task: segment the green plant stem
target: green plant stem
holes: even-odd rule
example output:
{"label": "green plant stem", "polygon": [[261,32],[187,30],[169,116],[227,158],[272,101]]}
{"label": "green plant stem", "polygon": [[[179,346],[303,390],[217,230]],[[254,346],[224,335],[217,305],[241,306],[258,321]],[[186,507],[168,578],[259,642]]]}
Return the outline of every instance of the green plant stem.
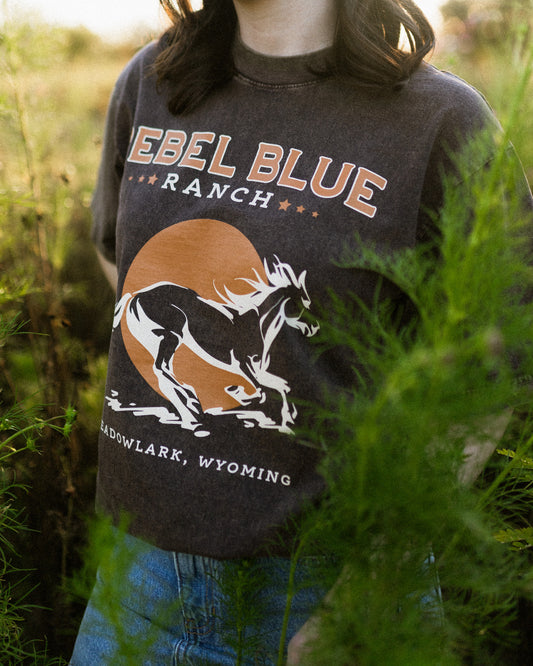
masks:
{"label": "green plant stem", "polygon": [[305,542],[303,538],[299,542],[297,547],[291,557],[287,587],[287,592],[286,601],[281,631],[278,654],[276,666],[283,666],[285,663],[285,645],[287,638],[288,626],[290,615],[292,602],[295,594],[295,579],[296,571]]}
{"label": "green plant stem", "polygon": [[[55,417],[51,417],[46,420],[39,420],[37,423],[29,425],[10,436],[0,442],[0,449],[7,445],[14,440],[24,434],[28,432],[34,431],[47,426],[54,427],[50,424],[54,421],[64,418],[64,415],[60,415]],[[5,459],[18,452],[13,448],[8,454],[2,454],[1,460]],[[59,431],[62,429],[54,428]]]}

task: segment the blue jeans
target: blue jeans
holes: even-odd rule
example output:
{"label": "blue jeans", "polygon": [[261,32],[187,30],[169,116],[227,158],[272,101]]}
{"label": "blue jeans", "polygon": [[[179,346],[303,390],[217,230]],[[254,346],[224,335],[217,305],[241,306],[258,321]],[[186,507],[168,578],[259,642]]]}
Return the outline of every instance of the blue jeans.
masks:
{"label": "blue jeans", "polygon": [[281,639],[284,614],[286,610],[290,560],[282,558],[220,561],[199,556],[169,552],[152,547],[128,535],[120,535],[114,548],[99,568],[96,583],[80,627],[70,666],[172,666],[180,664],[255,665],[277,664],[279,651],[284,654],[288,642],[314,611],[325,591],[315,582],[321,578],[318,572],[319,558],[303,558],[297,565],[295,579],[295,594],[292,599],[286,635]]}

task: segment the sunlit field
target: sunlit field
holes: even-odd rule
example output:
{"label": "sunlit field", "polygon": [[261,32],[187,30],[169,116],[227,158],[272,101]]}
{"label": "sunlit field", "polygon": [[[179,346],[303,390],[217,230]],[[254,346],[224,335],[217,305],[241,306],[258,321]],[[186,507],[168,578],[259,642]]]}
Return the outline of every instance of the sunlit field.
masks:
{"label": "sunlit field", "polygon": [[[85,602],[75,583],[86,561],[87,526],[92,518],[96,472],[96,449],[114,297],[100,270],[90,239],[90,203],[99,161],[105,114],[112,86],[125,64],[152,35],[112,44],[82,28],[62,28],[16,20],[0,26],[0,362],[0,656],[1,664],[67,664]],[[445,5],[440,42],[431,62],[466,79],[485,95],[512,141],[531,185],[533,178],[532,2],[454,2]],[[520,552],[521,589],[508,588],[507,603],[490,609],[490,629],[474,625],[471,639],[458,638],[454,659],[441,663],[468,664],[529,664],[533,659],[530,633],[533,620],[533,586],[525,565],[533,544],[533,524],[528,506],[533,490],[532,451],[523,445],[525,468],[520,488],[505,486],[506,518],[516,517],[508,544],[502,536],[497,543],[508,552]],[[464,591],[465,608],[470,599]]]}

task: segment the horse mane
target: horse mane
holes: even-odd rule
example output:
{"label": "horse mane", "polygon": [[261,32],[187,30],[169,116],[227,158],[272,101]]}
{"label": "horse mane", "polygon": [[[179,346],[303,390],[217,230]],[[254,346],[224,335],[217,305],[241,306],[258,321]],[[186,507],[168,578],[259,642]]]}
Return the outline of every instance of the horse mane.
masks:
{"label": "horse mane", "polygon": [[280,261],[275,254],[271,270],[265,258],[263,264],[268,283],[261,277],[254,267],[253,271],[257,279],[243,278],[237,278],[251,286],[251,291],[244,294],[237,294],[224,287],[223,294],[215,286],[215,290],[226,306],[237,310],[240,315],[253,309],[259,313],[259,306],[275,291],[292,286],[305,291],[305,270],[298,278],[290,265]]}

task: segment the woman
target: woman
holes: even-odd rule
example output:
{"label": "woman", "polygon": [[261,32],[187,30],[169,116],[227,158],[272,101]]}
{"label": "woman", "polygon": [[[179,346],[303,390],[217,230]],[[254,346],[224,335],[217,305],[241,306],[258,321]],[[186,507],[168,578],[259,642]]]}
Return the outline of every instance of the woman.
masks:
{"label": "woman", "polygon": [[[331,287],[340,298],[351,292],[368,303],[374,302],[378,279],[373,273],[341,268],[337,260],[361,241],[389,254],[431,238],[433,216],[442,203],[442,173],[451,171],[451,153],[460,149],[476,131],[495,122],[484,100],[465,83],[424,63],[434,43],[433,31],[416,5],[408,0],[204,0],[204,10],[193,13],[187,0],[160,0],[173,22],[163,37],[138,53],[119,78],[110,104],[102,162],[94,202],[94,236],[105,270],[118,289],[99,453],[98,507],[117,522],[123,513],[129,516],[128,533],[116,547],[133,555],[121,575],[102,568],[76,644],[72,665],[134,663],[235,663],[243,645],[232,614],[238,605],[225,583],[260,578],[260,591],[247,605],[265,603],[246,663],[274,663],[280,638],[294,525],[307,504],[321,495],[324,483],[315,470],[321,452],[293,436],[306,417],[303,402],[319,402],[324,389],[352,385],[356,374],[341,350],[316,358],[311,338],[318,332],[317,312],[328,312]],[[290,638],[289,663],[299,662],[310,626],[300,631],[325,591],[316,585],[295,596],[284,646]],[[402,308],[402,294],[387,284],[379,293]],[[297,571],[299,579],[314,575],[308,560]],[[399,48],[401,30],[407,37],[407,50]]]}

